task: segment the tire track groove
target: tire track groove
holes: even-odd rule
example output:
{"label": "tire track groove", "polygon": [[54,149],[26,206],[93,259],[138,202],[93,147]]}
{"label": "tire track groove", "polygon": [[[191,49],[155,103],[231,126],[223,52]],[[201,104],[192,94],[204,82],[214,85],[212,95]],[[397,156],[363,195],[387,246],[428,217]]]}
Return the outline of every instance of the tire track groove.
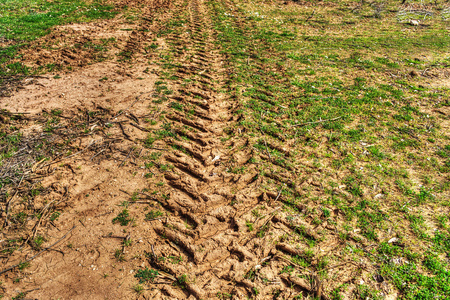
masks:
{"label": "tire track groove", "polygon": [[[244,166],[250,159],[252,153],[245,153],[238,150],[249,141],[228,141],[224,129],[234,124],[233,101],[237,100],[217,91],[226,88],[221,84],[227,81],[227,70],[224,66],[225,57],[221,56],[214,41],[214,34],[206,6],[202,0],[191,0],[189,5],[190,23],[188,27],[191,36],[185,43],[184,52],[175,58],[178,68],[174,71],[176,76],[190,79],[189,84],[180,84],[169,98],[189,110],[184,112],[172,108],[167,117],[172,123],[173,132],[180,136],[166,138],[166,143],[177,149],[165,155],[165,160],[173,164],[173,170],[164,174],[170,189],[168,197],[160,202],[175,214],[154,229],[169,245],[185,255],[187,259],[175,265],[154,258],[152,264],[163,270],[168,270],[177,278],[186,274],[190,274],[191,279],[183,283],[190,295],[199,298],[211,298],[216,296],[218,291],[240,295],[252,295],[254,284],[245,277],[251,268],[275,248],[268,237],[251,230],[248,221],[253,219],[258,208],[268,209],[266,198],[258,189],[262,181],[255,166]],[[177,45],[177,39],[182,37],[175,34],[170,37]],[[258,217],[255,224],[261,223]]]}

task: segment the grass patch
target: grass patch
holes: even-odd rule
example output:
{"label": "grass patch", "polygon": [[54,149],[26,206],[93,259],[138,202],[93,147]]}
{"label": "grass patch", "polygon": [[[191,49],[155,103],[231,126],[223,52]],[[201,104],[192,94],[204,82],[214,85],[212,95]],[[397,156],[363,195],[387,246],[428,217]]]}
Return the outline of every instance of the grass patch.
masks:
{"label": "grass patch", "polygon": [[[314,227],[326,222],[339,231],[340,240],[355,243],[357,247],[341,246],[341,250],[358,260],[374,260],[374,252],[359,251],[368,244],[381,244],[378,255],[382,276],[391,282],[405,299],[432,299],[434,294],[439,299],[449,298],[447,263],[443,258],[448,245],[447,219],[430,217],[436,209],[448,212],[448,171],[450,166],[448,140],[443,124],[447,117],[435,110],[448,107],[449,85],[433,86],[425,70],[432,70],[437,74],[448,65],[448,53],[442,50],[450,46],[444,23],[438,18],[429,19],[422,30],[414,30],[398,20],[394,11],[400,9],[397,4],[391,2],[376,10],[371,6],[353,1],[331,2],[319,7],[299,3],[282,6],[266,1],[235,1],[237,8],[232,11],[224,5],[210,0],[219,43],[232,71],[226,89],[239,103],[237,131],[230,130],[229,139],[247,139],[252,141],[252,159],[260,162],[266,185],[275,190],[280,184],[290,183],[283,191],[286,213],[293,211],[291,219],[304,217]],[[308,262],[316,260],[315,268],[326,269],[326,264],[340,263],[339,259],[322,260],[318,248],[322,241],[308,238],[306,227],[293,226],[297,234],[287,238],[292,244],[304,243],[312,250],[310,258],[296,256],[293,262],[304,267],[311,267]],[[379,299],[382,295],[370,285],[357,285],[355,291],[359,298]],[[399,246],[383,242],[388,234],[406,242],[396,242]],[[246,166],[231,167],[228,171],[238,174],[246,170]],[[341,286],[333,286],[333,297],[340,300]],[[289,149],[289,156],[269,145],[281,145]],[[312,208],[298,215],[298,202]],[[286,267],[280,272],[289,274],[293,271]],[[323,230],[324,240],[332,233]],[[253,224],[247,221],[246,225],[251,232]],[[443,231],[430,231],[439,226]],[[433,10],[439,15],[438,4]],[[355,23],[359,26],[346,26]]]}
{"label": "grass patch", "polygon": [[[114,6],[103,1],[98,1],[90,2],[61,0],[51,1],[39,0],[35,1],[23,0],[9,0],[0,2],[0,39],[7,41],[6,46],[0,48],[0,76],[28,75],[32,71],[20,62],[10,62],[17,57],[18,50],[27,46],[29,42],[48,34],[53,26],[66,24],[74,22],[87,22],[101,18],[111,18],[118,13]],[[0,84],[2,84],[4,79],[0,79]]]}

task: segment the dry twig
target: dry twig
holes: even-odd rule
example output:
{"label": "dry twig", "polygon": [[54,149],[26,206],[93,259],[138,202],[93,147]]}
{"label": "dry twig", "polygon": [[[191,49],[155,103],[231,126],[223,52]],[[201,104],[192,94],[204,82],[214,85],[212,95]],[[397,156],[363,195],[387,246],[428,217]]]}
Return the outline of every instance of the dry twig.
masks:
{"label": "dry twig", "polygon": [[292,125],[291,127],[297,127],[304,126],[312,124],[323,123],[323,122],[334,121],[339,119],[343,117],[340,117],[342,116],[330,119],[316,121],[312,122],[308,122],[299,124]]}

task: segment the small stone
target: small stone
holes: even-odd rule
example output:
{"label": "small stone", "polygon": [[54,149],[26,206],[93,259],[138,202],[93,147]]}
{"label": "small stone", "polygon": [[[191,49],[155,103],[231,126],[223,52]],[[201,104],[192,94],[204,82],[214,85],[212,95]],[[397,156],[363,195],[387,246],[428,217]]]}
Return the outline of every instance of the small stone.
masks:
{"label": "small stone", "polygon": [[394,237],[395,238],[391,238],[388,242],[389,243],[393,243],[398,241],[398,238]]}

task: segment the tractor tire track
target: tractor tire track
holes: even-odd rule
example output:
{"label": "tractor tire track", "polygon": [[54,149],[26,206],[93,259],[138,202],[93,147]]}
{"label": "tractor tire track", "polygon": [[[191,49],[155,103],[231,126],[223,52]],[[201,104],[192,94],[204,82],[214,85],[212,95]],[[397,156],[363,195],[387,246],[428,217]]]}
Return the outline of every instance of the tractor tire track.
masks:
{"label": "tractor tire track", "polygon": [[[173,171],[165,173],[166,182],[171,187],[167,198],[161,200],[163,206],[175,215],[153,228],[167,243],[157,245],[161,256],[173,252],[175,248],[187,258],[181,262],[175,264],[153,257],[152,265],[177,277],[185,295],[203,299],[215,297],[219,293],[226,293],[249,296],[257,292],[254,283],[246,279],[260,261],[274,251],[273,236],[269,238],[258,230],[252,231],[247,220],[253,220],[254,227],[267,227],[267,217],[254,219],[252,212],[262,207],[269,213],[272,209],[266,204],[267,196],[258,190],[261,180],[255,167],[247,167],[240,172],[230,172],[232,168],[240,169],[251,157],[238,149],[249,141],[227,141],[224,129],[234,124],[233,108],[233,99],[218,91],[223,89],[227,77],[224,59],[214,41],[214,34],[206,6],[202,0],[192,0],[189,4],[189,28],[190,37],[182,48],[178,40],[183,36],[175,34],[168,38],[177,49],[175,60],[180,65],[175,74],[178,78],[194,78],[188,85],[178,87],[170,99],[183,106],[191,108],[187,115],[173,108],[166,118],[171,121],[171,128],[180,138],[169,138],[164,141],[175,149],[165,156],[165,160],[173,165]],[[189,275],[187,280],[181,279],[185,273]]]}
{"label": "tractor tire track", "polygon": [[[159,201],[172,214],[161,222],[155,224],[153,228],[160,237],[151,260],[152,266],[177,278],[175,284],[182,288],[182,294],[171,286],[166,286],[161,290],[170,297],[206,299],[234,296],[240,299],[255,297],[262,299],[281,297],[288,299],[303,292],[307,294],[315,293],[316,286],[302,281],[297,284],[282,272],[290,263],[293,256],[304,256],[306,249],[278,243],[294,233],[318,242],[323,237],[316,232],[322,228],[313,227],[309,221],[303,221],[299,215],[293,217],[281,209],[280,202],[286,201],[280,193],[286,185],[297,192],[291,173],[300,172],[288,164],[291,153],[276,142],[261,140],[267,152],[255,153],[252,140],[233,137],[230,133],[238,130],[238,123],[244,116],[235,112],[241,107],[237,98],[229,95],[227,84],[231,70],[227,68],[227,57],[221,54],[216,42],[209,12],[203,0],[190,0],[188,7],[188,25],[183,28],[182,33],[173,33],[167,39],[176,50],[173,65],[179,66],[174,70],[175,79],[173,85],[174,92],[170,97],[170,112],[165,116],[172,134],[163,141],[174,150],[164,155],[164,160],[174,167],[163,175],[169,190]],[[277,183],[281,188],[278,193],[264,192],[267,180]],[[282,162],[270,158],[269,150],[279,152],[287,160]],[[264,164],[248,163],[253,156],[259,156]],[[308,209],[298,204],[297,209],[301,212]],[[235,26],[241,27],[242,20],[237,18]],[[282,175],[278,175],[280,170],[290,170]],[[274,95],[266,95],[269,99]]]}

